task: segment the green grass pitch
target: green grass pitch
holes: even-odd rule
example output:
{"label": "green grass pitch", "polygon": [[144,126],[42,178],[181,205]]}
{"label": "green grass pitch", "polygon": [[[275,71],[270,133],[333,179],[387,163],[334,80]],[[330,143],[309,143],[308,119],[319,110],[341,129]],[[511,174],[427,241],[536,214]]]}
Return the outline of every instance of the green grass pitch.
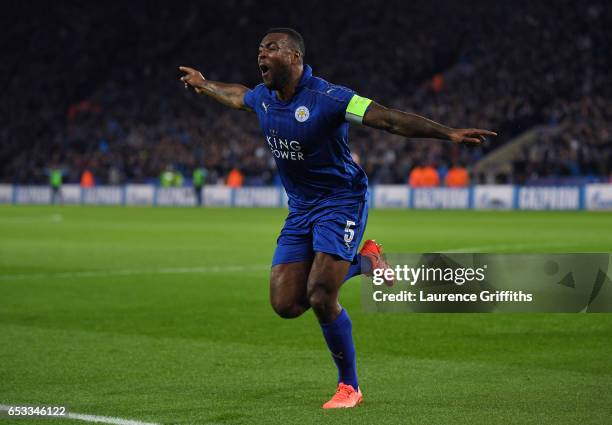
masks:
{"label": "green grass pitch", "polygon": [[[268,267],[285,212],[279,209],[220,209],[0,206],[0,404],[65,405],[74,412],[170,424],[612,424],[612,314],[367,314],[361,310],[358,278],[345,284],[341,300],[353,319],[360,379],[366,401],[360,408],[343,411],[323,411],[320,407],[334,392],[336,372],[312,312],[292,321],[277,318],[268,304]],[[587,252],[612,250],[612,213],[561,212],[385,211],[373,210],[365,238],[377,238],[391,252],[466,250],[497,252]],[[41,420],[19,419],[16,424],[41,424]],[[79,423],[73,420],[54,420],[52,424]]]}

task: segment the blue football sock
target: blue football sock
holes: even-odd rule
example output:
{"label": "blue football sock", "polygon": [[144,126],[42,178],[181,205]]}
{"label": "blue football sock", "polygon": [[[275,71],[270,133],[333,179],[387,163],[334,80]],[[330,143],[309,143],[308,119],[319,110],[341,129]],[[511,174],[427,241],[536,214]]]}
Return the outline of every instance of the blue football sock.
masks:
{"label": "blue football sock", "polygon": [[361,262],[362,258],[361,254],[357,254],[353,260],[345,277],[343,282],[345,282],[351,278],[358,275],[362,274],[361,266]]}
{"label": "blue football sock", "polygon": [[348,385],[352,385],[355,390],[359,389],[356,370],[356,355],[352,335],[352,323],[346,311],[343,308],[338,317],[333,321],[329,323],[320,323],[326,342],[338,369],[338,381]]}

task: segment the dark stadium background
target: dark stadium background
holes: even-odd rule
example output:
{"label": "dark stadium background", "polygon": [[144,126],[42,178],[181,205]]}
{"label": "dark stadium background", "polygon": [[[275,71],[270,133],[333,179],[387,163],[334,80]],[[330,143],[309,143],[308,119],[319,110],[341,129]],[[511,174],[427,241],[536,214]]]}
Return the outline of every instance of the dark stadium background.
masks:
{"label": "dark stadium background", "polygon": [[180,64],[196,67],[209,79],[255,85],[260,81],[256,60],[257,46],[266,28],[273,26],[291,26],[301,31],[306,41],[306,60],[323,78],[349,87],[384,104],[422,114],[452,126],[472,126],[497,130],[501,136],[479,148],[452,147],[442,142],[417,143],[363,128],[351,129],[351,146],[374,183],[404,183],[417,160],[444,167],[460,162],[470,167],[485,154],[539,124],[558,126],[562,130],[541,136],[515,159],[511,176],[473,175],[473,181],[507,181],[517,183],[579,183],[610,180],[612,166],[610,121],[612,113],[611,37],[612,15],[607,1],[507,2],[469,1],[390,1],[375,5],[370,0],[293,2],[248,0],[205,2],[114,1],[106,2],[6,2],[1,6],[0,23],[2,28],[0,73],[3,84],[0,100],[0,181],[8,183],[46,183],[48,167],[61,167],[66,171],[65,182],[78,182],[84,168],[92,170],[98,184],[158,181],[159,174],[170,165],[190,178],[192,168],[201,163],[209,170],[208,183],[221,182],[235,165],[243,171],[247,186],[275,183],[275,168],[253,115],[231,111],[183,89],[177,68]]}
{"label": "dark stadium background", "polygon": [[[353,320],[359,377],[365,400],[363,407],[332,412],[320,409],[337,384],[337,373],[312,310],[293,320],[281,320],[269,304],[270,263],[287,211],[285,193],[278,186],[274,163],[254,114],[230,110],[183,88],[178,65],[197,67],[207,78],[255,86],[261,80],[256,61],[258,45],[267,27],[294,26],[306,39],[306,62],[322,77],[392,107],[415,112],[453,126],[485,128],[500,133],[480,147],[455,146],[443,141],[412,141],[352,124],[349,143],[372,182],[369,218],[363,239],[377,239],[388,253],[466,253],[551,254],[612,252],[612,54],[612,3],[607,0],[577,1],[364,1],[19,1],[0,3],[0,424],[40,425],[40,418],[4,419],[12,406],[66,406],[73,416],[48,422],[52,425],[91,422],[142,424],[349,424],[594,425],[612,423],[612,314],[590,313],[580,292],[565,279],[581,270],[547,265],[543,288],[570,298],[576,313],[414,314],[367,312],[363,301],[371,289],[367,279],[353,278],[342,286],[341,301]],[[456,163],[466,165],[476,186],[458,189],[408,189],[408,174],[420,162],[442,169]],[[594,285],[603,300],[612,301],[612,268],[598,271]],[[182,173],[185,187],[161,187],[160,176],[169,166]],[[192,171],[202,164],[209,171],[204,189],[190,187]],[[245,189],[222,186],[235,166],[245,175]],[[506,148],[519,146],[503,167],[487,161]],[[97,187],[79,185],[83,170],[92,170]],[[62,169],[64,184],[50,184]],[[205,208],[194,208],[198,194]]]}

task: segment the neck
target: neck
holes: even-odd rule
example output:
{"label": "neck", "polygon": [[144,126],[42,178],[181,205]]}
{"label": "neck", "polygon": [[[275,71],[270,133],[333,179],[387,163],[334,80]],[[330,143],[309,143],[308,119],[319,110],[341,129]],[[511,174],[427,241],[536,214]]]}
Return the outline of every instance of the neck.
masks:
{"label": "neck", "polygon": [[301,64],[292,68],[292,71],[288,82],[280,89],[276,91],[277,96],[279,100],[285,102],[291,99],[294,95],[303,73],[303,65]]}

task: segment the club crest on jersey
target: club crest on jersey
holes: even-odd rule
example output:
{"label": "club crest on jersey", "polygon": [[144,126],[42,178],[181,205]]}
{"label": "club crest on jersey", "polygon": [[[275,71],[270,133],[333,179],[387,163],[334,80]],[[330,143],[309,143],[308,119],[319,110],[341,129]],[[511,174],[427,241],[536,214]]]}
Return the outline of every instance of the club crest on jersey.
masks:
{"label": "club crest on jersey", "polygon": [[305,122],[309,117],[309,111],[307,107],[305,106],[299,106],[295,111],[295,119],[299,122]]}

